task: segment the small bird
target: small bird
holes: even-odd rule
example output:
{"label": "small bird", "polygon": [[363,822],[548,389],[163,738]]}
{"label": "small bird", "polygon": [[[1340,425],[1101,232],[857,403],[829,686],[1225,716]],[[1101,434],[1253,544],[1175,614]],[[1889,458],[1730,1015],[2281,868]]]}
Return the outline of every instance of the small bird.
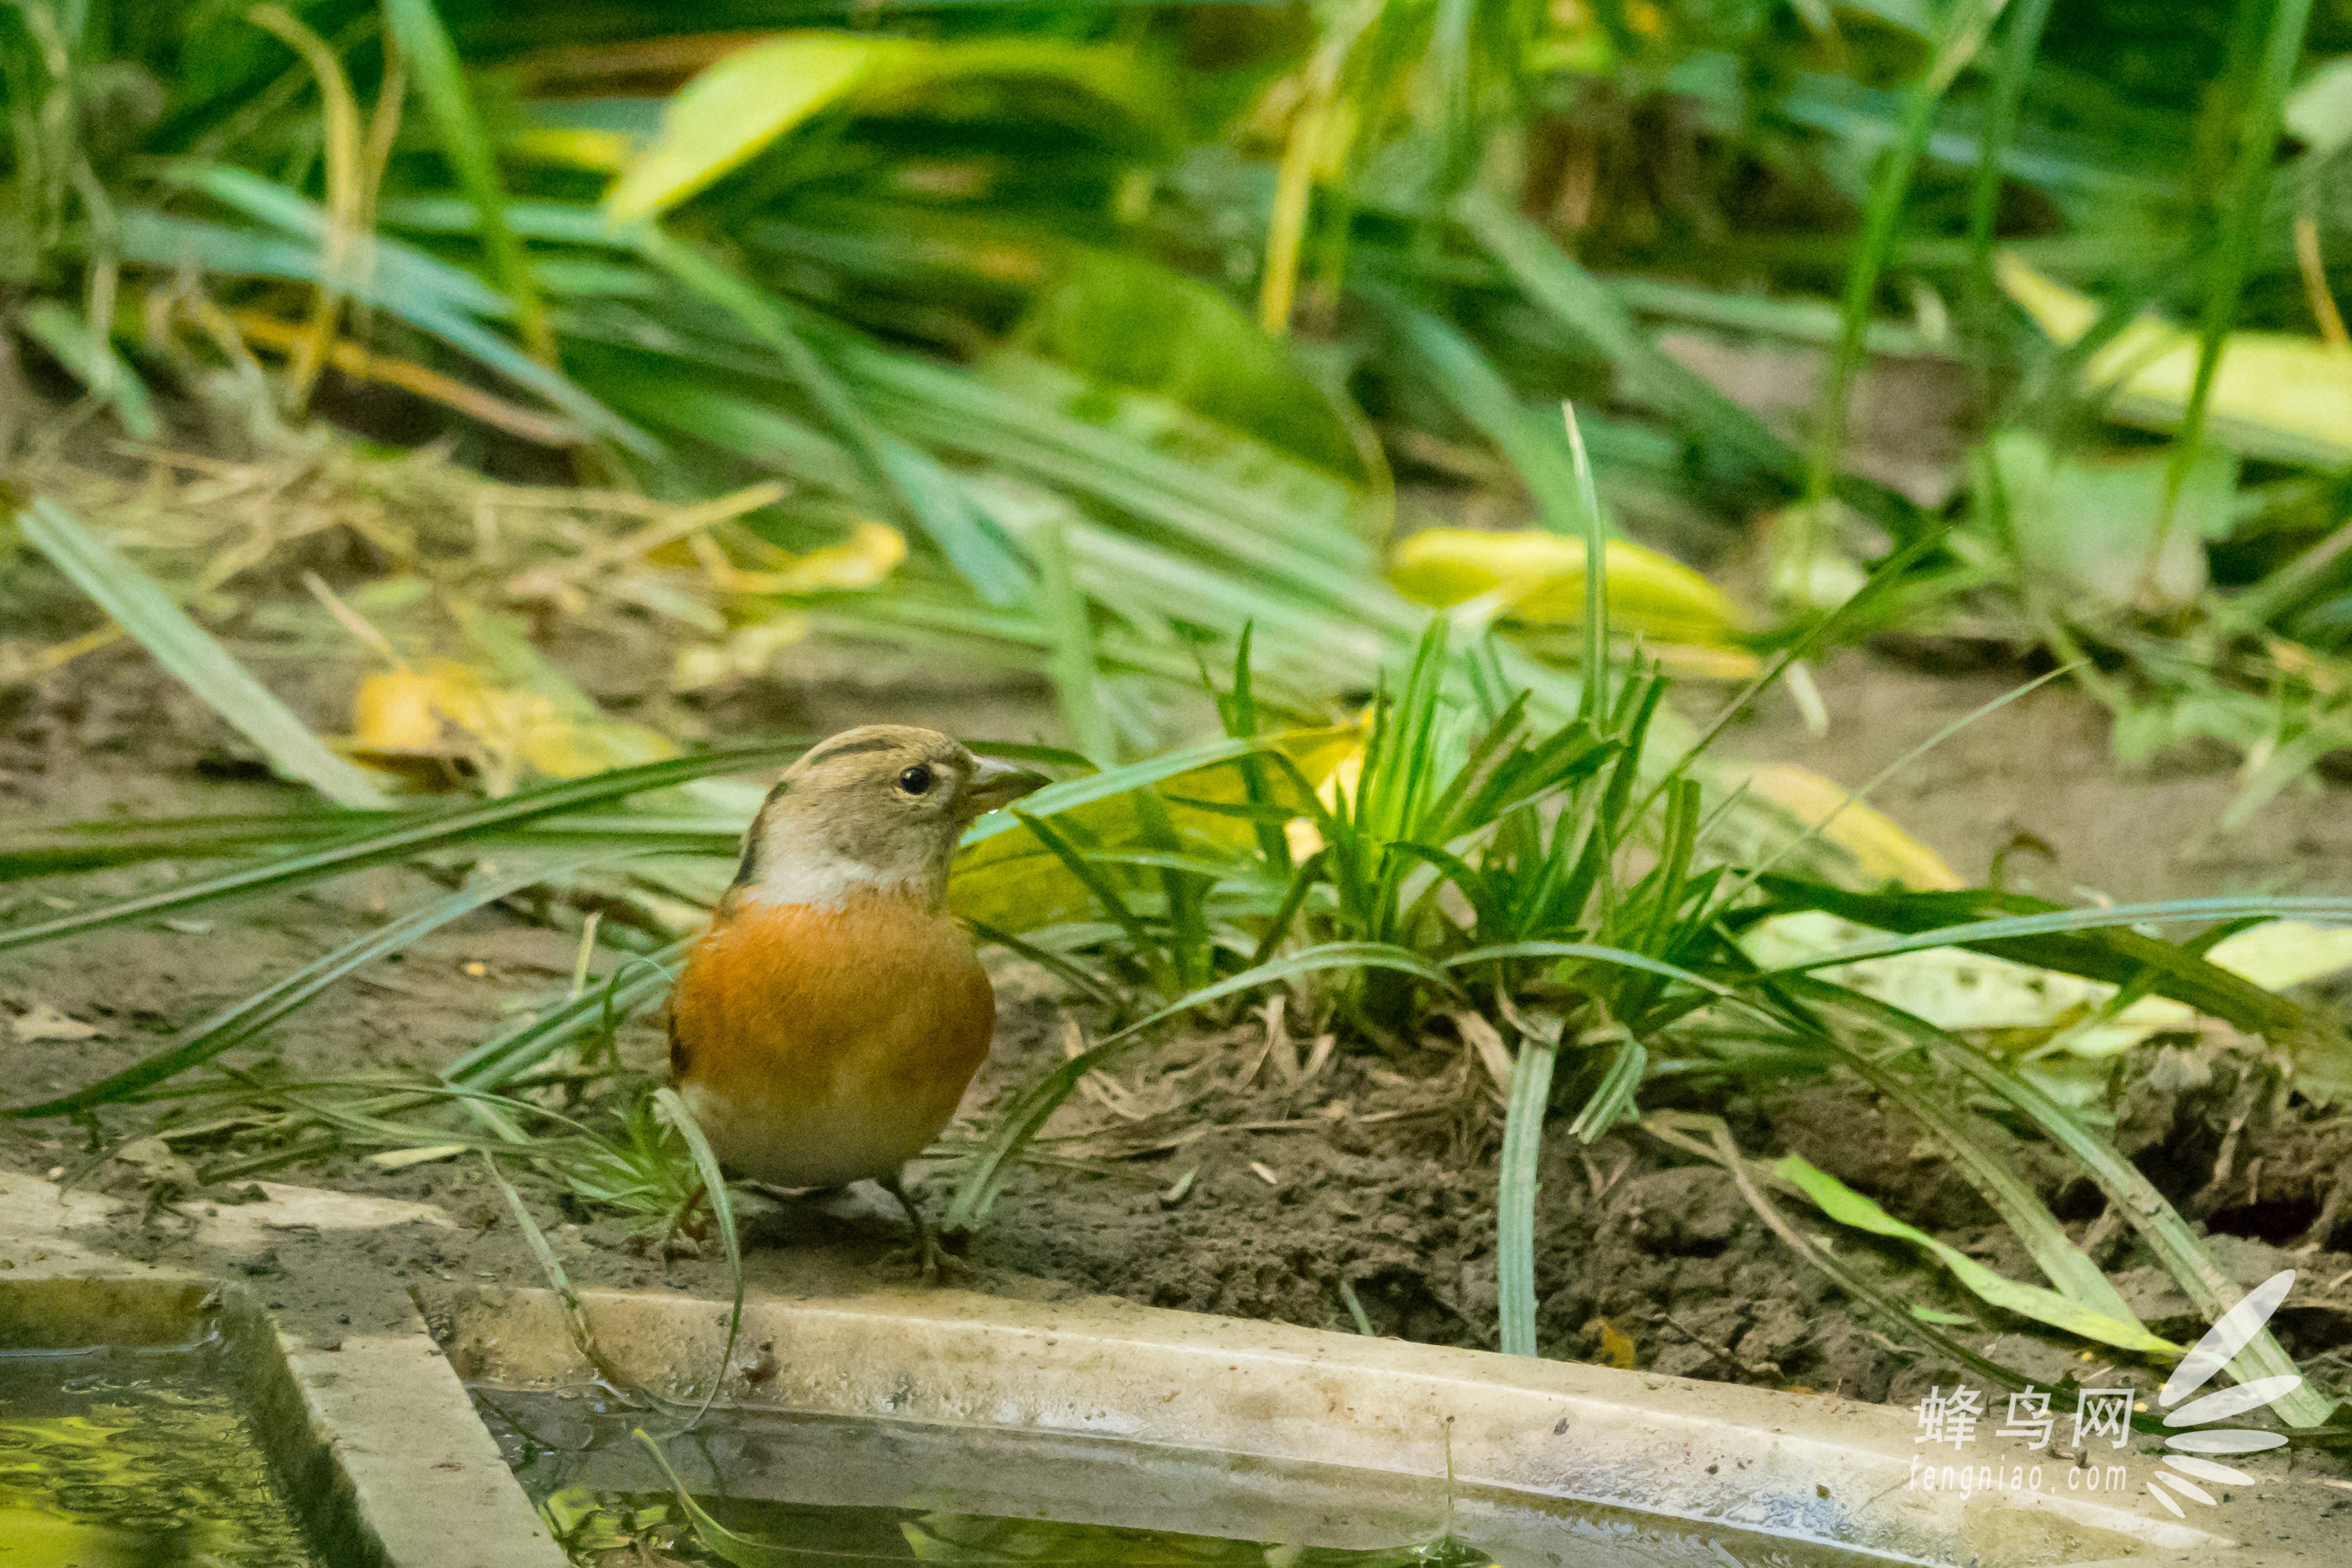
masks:
{"label": "small bird", "polygon": [[978,756],[947,734],[909,725],[867,725],[833,735],[785,770],[747,833],[739,872],[675,984],[668,1012],[670,1079],[722,1163],[754,1180],[785,1187],[825,1188],[870,1178],[898,1199],[916,1227],[925,1278],[937,1274],[937,1240],[900,1174],[948,1121],[992,1044],[995,996],[969,934],[945,906],[950,865],[964,830],[977,818],[1044,785],[1043,775]]}

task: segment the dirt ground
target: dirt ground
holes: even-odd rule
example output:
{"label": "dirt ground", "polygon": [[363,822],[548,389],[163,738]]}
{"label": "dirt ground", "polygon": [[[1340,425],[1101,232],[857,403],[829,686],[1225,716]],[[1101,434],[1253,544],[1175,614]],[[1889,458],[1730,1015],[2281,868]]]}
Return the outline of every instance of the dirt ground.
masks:
{"label": "dirt ground", "polygon": [[[1334,1057],[1309,1076],[1310,1042],[1270,1047],[1263,1018],[1177,1039],[1118,1077],[1123,1095],[1073,1101],[970,1246],[960,1277],[981,1289],[1108,1292],[1149,1304],[1349,1329],[1351,1293],[1373,1331],[1444,1344],[1492,1346],[1496,1315],[1494,1165],[1502,1112],[1469,1053],[1441,1033],[1402,1061]],[[1629,1131],[1581,1149],[1556,1127],[1543,1155],[1538,1268],[1542,1352],[1683,1374],[1907,1403],[1954,1371],[1854,1311],[1755,1219],[1722,1173]],[[2343,789],[2314,784],[2226,839],[2210,833],[2233,787],[2228,773],[2180,765],[2126,779],[2109,768],[2104,716],[2076,692],[2050,688],[1966,731],[1882,793],[1877,802],[1973,878],[1999,858],[2010,885],[2071,898],[2084,888],[2125,899],[2244,889],[2340,891],[2352,884],[2352,818]],[[132,1062],[166,1037],[432,892],[418,872],[382,868],[290,898],[257,898],[0,958],[0,1053],[11,1101],[48,1096]],[[2276,1327],[2321,1385],[2352,1391],[2352,1122],[2240,1083],[2236,1067],[2178,1071],[2137,1058],[2117,1139],[2163,1190],[2212,1232],[2214,1253],[2246,1284],[2292,1266],[2303,1278]],[[278,809],[299,797],[261,776],[241,742],[132,650],[116,647],[0,693],[0,821],[19,824]],[[436,1068],[569,978],[574,939],[494,908],[355,976],[227,1061],[274,1060],[290,1074]],[[393,1172],[331,1152],[268,1176],[439,1205],[457,1226],[292,1238],[260,1267],[269,1291],[332,1294],[354,1276],[535,1282],[540,1271],[480,1167],[461,1159]],[[2032,1267],[1900,1114],[1857,1088],[1827,1083],[1735,1100],[1728,1119],[1749,1154],[1800,1153],[1895,1212],[2019,1278]],[[2014,670],[1937,674],[1879,654],[1849,653],[1821,672],[1832,725],[1812,739],[1776,698],[1730,736],[1732,754],[1799,760],[1850,784],[2016,680]],[[872,667],[856,688],[835,669],[736,689],[699,711],[712,729],[740,739],[889,717],[1013,733],[1034,729],[1039,693],[1012,683],[947,692]],[[887,1198],[863,1188],[826,1201],[745,1202],[754,1289],[814,1252],[856,1279],[907,1279],[904,1223]],[[149,1112],[109,1109],[93,1123],[0,1121],[0,1164],[140,1195],[235,1151],[234,1132],[92,1166],[92,1152],[143,1128]],[[2158,1333],[2194,1338],[2198,1316],[2090,1187],[2029,1151],[2045,1194]],[[575,1282],[722,1289],[716,1260],[661,1257],[614,1217],[566,1211],[534,1199]],[[2066,1352],[1923,1277],[1903,1252],[1842,1233],[1832,1244],[1848,1265],[1968,1321],[1960,1340],[2039,1378],[2085,1369]],[[1059,1056],[1067,1023],[1037,973],[1003,964],[997,1049],[965,1107],[974,1116]],[[0,921],[26,921],[201,869],[152,866],[0,888]],[[138,1256],[173,1258],[184,1227],[167,1205],[124,1222],[117,1242]],[[47,1007],[97,1032],[57,1039],[10,1024]],[[334,670],[287,680],[323,729]],[[624,1037],[624,1058],[651,1069],[660,1045],[649,1023]],[[180,1207],[237,1202],[242,1180],[183,1194]]]}

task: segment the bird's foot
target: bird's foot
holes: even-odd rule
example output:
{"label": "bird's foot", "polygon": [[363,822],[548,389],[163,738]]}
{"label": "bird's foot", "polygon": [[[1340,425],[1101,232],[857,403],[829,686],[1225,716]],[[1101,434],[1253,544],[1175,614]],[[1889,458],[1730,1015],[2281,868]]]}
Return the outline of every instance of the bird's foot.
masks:
{"label": "bird's foot", "polygon": [[943,1268],[951,1263],[961,1269],[961,1260],[951,1258],[941,1247],[936,1232],[912,1196],[906,1189],[899,1174],[895,1173],[887,1177],[879,1179],[877,1184],[898,1200],[917,1232],[917,1254],[922,1281],[927,1284],[938,1284]]}

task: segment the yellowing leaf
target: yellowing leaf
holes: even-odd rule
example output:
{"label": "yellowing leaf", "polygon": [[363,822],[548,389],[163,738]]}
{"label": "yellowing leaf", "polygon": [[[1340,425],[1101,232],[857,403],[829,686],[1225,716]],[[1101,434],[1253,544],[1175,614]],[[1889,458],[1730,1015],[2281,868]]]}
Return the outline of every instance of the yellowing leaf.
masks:
{"label": "yellowing leaf", "polygon": [[1634,1341],[1607,1319],[1595,1319],[1586,1325],[1587,1331],[1596,1336],[1598,1343],[1597,1358],[1601,1364],[1622,1370],[1632,1370],[1637,1365],[1638,1351]]}
{"label": "yellowing leaf", "polygon": [[834,32],[788,33],[726,56],[696,76],[670,100],[656,143],[628,166],[604,199],[608,216],[618,225],[663,211],[704,188],[787,132],[838,100],[869,74],[887,53],[908,47],[899,40]]}
{"label": "yellowing leaf", "polygon": [[[1534,529],[1505,532],[1433,528],[1410,536],[1393,552],[1388,576],[1400,593],[1419,603],[1442,608],[1491,595],[1513,619],[1538,625],[1580,625],[1583,617],[1585,549],[1583,540]],[[1719,643],[1738,627],[1742,618],[1736,605],[1705,577],[1670,558],[1629,542],[1611,540],[1605,555],[1608,611],[1612,628],[1665,643]]]}
{"label": "yellowing leaf", "polygon": [[504,140],[503,152],[526,162],[563,166],[595,174],[619,174],[642,149],[639,140],[619,131],[564,126],[532,126],[518,131]]}
{"label": "yellowing leaf", "polygon": [[805,616],[787,612],[756,624],[735,628],[722,643],[681,646],[677,654],[671,689],[682,692],[698,690],[732,680],[751,679],[763,673],[780,649],[806,637],[810,622]]}
{"label": "yellowing leaf", "polygon": [[[1316,796],[1327,810],[1337,813],[1342,790],[1352,797],[1357,791],[1366,756],[1366,746],[1360,742],[1341,753],[1324,773],[1301,768],[1307,777],[1317,782]],[[1304,860],[1326,846],[1314,816],[1302,815],[1285,825],[1286,842],[1293,860]]]}
{"label": "yellowing leaf", "polygon": [[861,590],[880,584],[905,559],[908,552],[904,536],[893,528],[870,520],[859,520],[849,540],[797,556],[789,556],[761,571],[736,568],[714,549],[700,550],[706,568],[722,591],[745,595],[796,595],[828,591]]}
{"label": "yellowing leaf", "polygon": [[1809,827],[1820,826],[1822,839],[1852,853],[1862,873],[1875,881],[1894,880],[1916,890],[1952,890],[1967,885],[1935,851],[1900,828],[1893,820],[1863,801],[1849,801],[1849,791],[1817,772],[1793,764],[1766,763],[1754,765],[1747,777],[1750,794],[1790,813]]}
{"label": "yellowing leaf", "polygon": [[1118,105],[1139,121],[1164,120],[1166,94],[1130,50],[1045,38],[978,38],[936,43],[867,34],[813,30],[782,34],[725,56],[699,73],[669,101],[656,142],[625,169],[605,197],[607,216],[616,225],[656,215],[700,191],[789,132],[845,100],[885,111],[914,107],[927,90],[943,82],[985,78],[1052,79]]}
{"label": "yellowing leaf", "polygon": [[524,769],[552,778],[572,778],[675,755],[669,740],[646,727],[611,721],[544,692],[496,688],[466,665],[441,658],[420,670],[407,668],[373,675],[363,680],[354,700],[354,727],[349,747],[362,759],[391,765],[423,763],[451,768],[461,762],[475,768],[494,795],[511,789]]}
{"label": "yellowing leaf", "polygon": [[1922,1231],[1890,1215],[1866,1197],[1795,1155],[1788,1155],[1771,1166],[1772,1174],[1794,1184],[1835,1222],[1874,1234],[1907,1240],[1929,1251],[1964,1287],[1991,1304],[2082,1337],[2129,1351],[2163,1355],[2179,1354],[2180,1347],[2147,1331],[2142,1325],[2095,1311],[2050,1289],[2012,1280]]}
{"label": "yellowing leaf", "polygon": [[446,722],[436,708],[436,683],[431,677],[406,668],[373,675],[363,679],[355,696],[353,730],[348,743],[353,751],[386,757],[450,756]]}
{"label": "yellowing leaf", "polygon": [[[2228,334],[2210,392],[2207,428],[2219,442],[2251,456],[2331,469],[2352,464],[2352,353],[2299,334],[2241,331]],[[2085,389],[2115,389],[2105,406],[2118,421],[2165,432],[2178,429],[2185,413],[2200,353],[2197,334],[2153,317],[2143,317],[2088,360],[2081,377]],[[2101,313],[2098,302],[2038,273],[2011,252],[1997,259],[1997,274],[2005,291],[2056,343],[2072,344]]]}

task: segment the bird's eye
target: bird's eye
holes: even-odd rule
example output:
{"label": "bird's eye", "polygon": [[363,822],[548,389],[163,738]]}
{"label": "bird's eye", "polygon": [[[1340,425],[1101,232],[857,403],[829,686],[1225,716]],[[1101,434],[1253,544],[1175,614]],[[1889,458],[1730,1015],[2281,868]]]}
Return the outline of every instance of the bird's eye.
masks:
{"label": "bird's eye", "polygon": [[931,788],[934,782],[934,773],[929,766],[919,764],[908,768],[899,774],[897,783],[901,791],[910,795],[922,795]]}

